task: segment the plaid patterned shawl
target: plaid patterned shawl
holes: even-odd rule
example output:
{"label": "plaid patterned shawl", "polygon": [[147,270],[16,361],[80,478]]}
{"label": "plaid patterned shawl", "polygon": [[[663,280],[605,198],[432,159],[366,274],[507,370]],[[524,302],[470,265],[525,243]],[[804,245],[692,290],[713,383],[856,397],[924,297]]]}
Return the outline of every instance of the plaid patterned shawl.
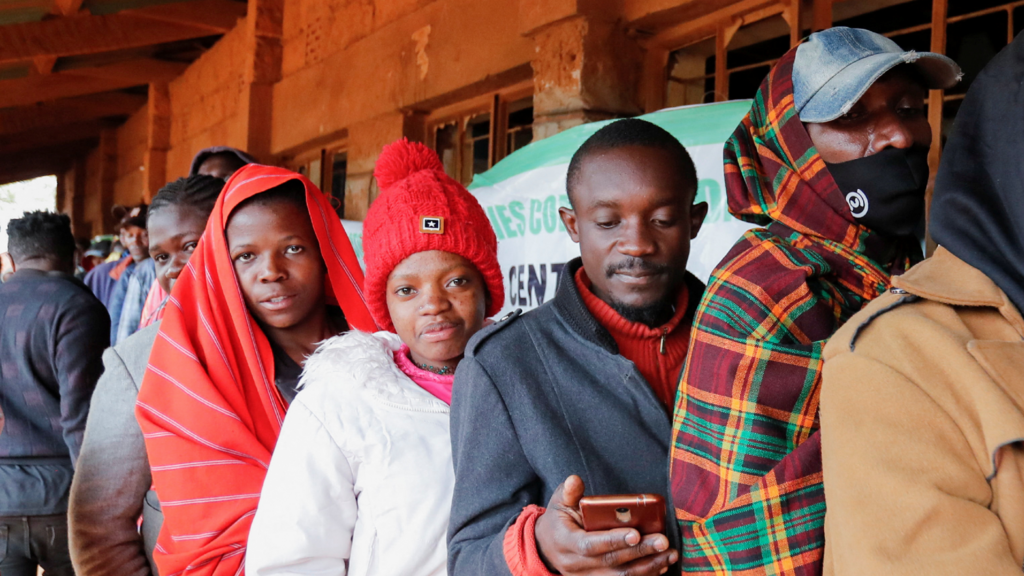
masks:
{"label": "plaid patterned shawl", "polygon": [[674,415],[671,478],[674,503],[683,534],[683,572],[697,574],[819,574],[824,543],[823,525],[825,510],[817,419],[822,349],[837,327],[890,286],[890,274],[906,271],[917,248],[909,244],[897,246],[855,223],[844,198],[813,145],[794,109],[791,74],[795,50],[791,50],[773,69],[760,88],[752,108],[725,146],[725,172],[730,210],[736,217],[765,226],[747,233],[715,269],[696,315]]}

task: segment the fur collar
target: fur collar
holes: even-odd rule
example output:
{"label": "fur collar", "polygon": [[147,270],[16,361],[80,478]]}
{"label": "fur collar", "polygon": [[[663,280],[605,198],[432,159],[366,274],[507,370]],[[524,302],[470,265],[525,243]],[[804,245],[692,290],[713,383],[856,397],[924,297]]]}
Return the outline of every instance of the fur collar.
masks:
{"label": "fur collar", "polygon": [[364,389],[376,398],[388,404],[406,409],[448,412],[448,406],[415,383],[399,369],[393,356],[401,349],[402,342],[397,335],[386,331],[371,333],[352,330],[324,341],[306,361],[299,385],[300,390],[318,388],[324,386],[345,387],[351,390]]}

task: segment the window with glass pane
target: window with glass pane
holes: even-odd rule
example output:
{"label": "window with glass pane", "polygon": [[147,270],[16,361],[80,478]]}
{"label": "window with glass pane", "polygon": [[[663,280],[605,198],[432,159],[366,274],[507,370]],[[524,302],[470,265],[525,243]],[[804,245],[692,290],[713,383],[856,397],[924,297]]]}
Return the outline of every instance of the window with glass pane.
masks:
{"label": "window with glass pane", "polygon": [[953,19],[959,16],[978,12],[984,10],[1003,6],[1010,4],[1004,0],[948,0],[947,6],[947,18]]}
{"label": "window with glass pane", "polygon": [[490,152],[490,113],[484,113],[472,117],[467,121],[464,141],[462,173],[461,181],[467,184],[472,181],[472,177],[476,174],[484,172],[489,168]]}
{"label": "window with glass pane", "polygon": [[318,158],[309,163],[309,172],[308,177],[313,184],[320,188],[322,187],[322,163],[320,158]]}
{"label": "window with glass pane", "polygon": [[459,149],[458,145],[459,137],[458,122],[452,122],[437,127],[435,133],[435,144],[434,148],[441,160],[447,174],[451,177],[460,180],[459,163],[458,153]]}
{"label": "window with glass pane", "polygon": [[730,42],[727,54],[727,68],[729,72],[728,87],[728,99],[752,98],[776,61],[790,49],[789,26],[785,19],[777,15],[750,24],[740,28]]}
{"label": "window with glass pane", "polygon": [[508,104],[508,117],[506,137],[506,154],[510,154],[532,142],[533,134],[532,128],[533,120],[533,109],[532,98],[526,98]]}
{"label": "window with glass pane", "polygon": [[331,191],[332,201],[339,217],[344,219],[345,207],[345,194],[347,163],[347,155],[343,153],[336,153],[333,160],[331,178]]}
{"label": "window with glass pane", "polygon": [[964,73],[964,77],[958,85],[946,91],[946,94],[965,94],[973,81],[985,66],[1007,43],[1008,12],[1000,11],[948,23],[947,28],[947,55],[959,64]]}
{"label": "window with glass pane", "polygon": [[861,1],[834,2],[833,7],[834,25],[865,29],[886,35],[890,33],[931,23],[933,0],[887,0]]}
{"label": "window with glass pane", "polygon": [[715,39],[713,37],[675,51],[670,54],[666,98],[666,107],[713,102],[715,86],[714,78],[715,60]]}
{"label": "window with glass pane", "polygon": [[533,85],[511,87],[507,92],[486,94],[473,98],[457,116],[452,116],[450,111],[438,115],[437,120],[428,119],[428,127],[433,139],[432,144],[441,158],[447,174],[469,186],[475,175],[486,171],[505,156],[529,144],[533,138],[533,98],[529,90]]}

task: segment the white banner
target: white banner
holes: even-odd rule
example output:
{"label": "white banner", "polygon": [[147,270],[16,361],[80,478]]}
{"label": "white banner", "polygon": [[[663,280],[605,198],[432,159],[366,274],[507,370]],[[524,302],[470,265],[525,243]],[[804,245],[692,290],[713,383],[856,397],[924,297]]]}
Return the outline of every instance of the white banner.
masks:
{"label": "white banner", "polygon": [[[570,239],[558,214],[558,206],[568,206],[565,184],[568,162],[565,157],[566,162],[523,170],[492,184],[475,185],[487,181],[487,172],[476,179],[472,191],[487,212],[499,241],[498,255],[506,280],[506,296],[502,313],[518,308],[531,309],[551,299],[565,264],[579,255],[579,247]],[[719,128],[712,143],[686,146],[697,168],[699,184],[697,201],[709,202],[709,213],[698,236],[692,244],[688,269],[705,283],[714,268],[744,232],[754,226],[731,217],[727,212],[722,154],[725,137]],[[643,118],[663,120],[663,115],[700,112],[714,114],[719,112],[713,105],[662,111]],[[741,117],[735,106],[728,110],[728,123],[735,127]],[[591,135],[598,127],[587,125],[568,131],[587,129]],[[672,132],[685,143],[701,135],[684,137]],[[576,148],[571,146],[564,155],[570,157]],[[549,143],[543,140],[524,149]],[[568,144],[582,140],[574,138]]]}

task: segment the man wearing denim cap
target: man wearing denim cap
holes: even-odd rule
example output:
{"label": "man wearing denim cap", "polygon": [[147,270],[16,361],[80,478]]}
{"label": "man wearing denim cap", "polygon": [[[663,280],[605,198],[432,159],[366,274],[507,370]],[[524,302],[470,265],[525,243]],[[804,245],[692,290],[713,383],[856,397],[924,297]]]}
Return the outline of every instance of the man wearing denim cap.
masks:
{"label": "man wearing denim cap", "polygon": [[928,52],[905,51],[890,39],[867,30],[836,27],[811,35],[807,42],[797,48],[792,74],[794,106],[812,141],[846,199],[853,217],[861,224],[888,237],[923,235],[924,193],[928,178],[927,157],[933,134],[924,110],[927,89],[944,89],[954,86],[962,75],[958,66],[946,56]]}
{"label": "man wearing denim cap", "polygon": [[960,76],[959,67],[942,55],[902,51],[893,41],[863,29],[833,28],[816,34],[781,58],[762,85],[750,112],[724,146],[725,178],[729,209],[734,216],[761,226],[746,233],[716,268],[695,317],[675,407],[671,459],[672,499],[684,543],[681,560],[685,574],[821,574],[824,545],[825,496],[817,415],[824,345],[847,319],[889,288],[891,275],[902,273],[922,256],[919,242],[932,132],[924,112],[927,89],[951,87]]}

